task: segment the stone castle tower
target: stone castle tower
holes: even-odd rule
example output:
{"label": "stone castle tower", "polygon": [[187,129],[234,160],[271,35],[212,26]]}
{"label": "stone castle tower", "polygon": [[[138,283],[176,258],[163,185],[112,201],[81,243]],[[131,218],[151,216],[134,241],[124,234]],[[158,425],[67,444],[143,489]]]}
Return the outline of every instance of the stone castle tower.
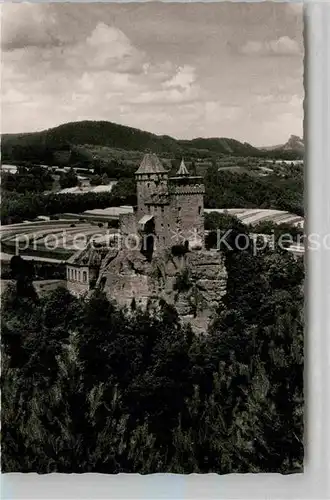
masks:
{"label": "stone castle tower", "polygon": [[172,230],[179,235],[179,239],[188,242],[190,246],[196,246],[204,247],[204,196],[205,190],[202,177],[194,176],[190,176],[183,159],[176,176],[170,178],[168,187],[169,191],[170,209],[172,216]]}
{"label": "stone castle tower", "polygon": [[175,177],[169,177],[167,172],[155,154],[147,153],[144,157],[135,175],[137,187],[137,202],[136,217],[137,229],[140,235],[148,233],[154,234],[155,248],[160,250],[180,244],[186,244],[194,246],[204,247],[204,221],[203,212],[204,204],[203,199],[205,191],[201,176],[190,176],[183,160]]}
{"label": "stone castle tower", "polygon": [[[104,291],[109,299],[115,301],[119,306],[131,307],[133,299],[136,305],[143,308],[162,299],[175,307],[182,321],[190,323],[195,331],[204,332],[213,313],[219,306],[221,298],[225,294],[227,276],[223,256],[216,250],[206,250],[204,244],[204,185],[201,177],[190,175],[183,160],[175,176],[171,178],[155,154],[147,153],[135,174],[137,194],[137,206],[130,212],[125,211],[119,215],[119,230],[116,234],[121,245],[102,243],[95,250],[92,245],[74,255],[67,265],[67,287],[74,295],[88,295],[93,289],[98,288]],[[188,280],[184,288],[177,287],[184,272]],[[152,239],[152,247],[143,246],[144,242]]]}

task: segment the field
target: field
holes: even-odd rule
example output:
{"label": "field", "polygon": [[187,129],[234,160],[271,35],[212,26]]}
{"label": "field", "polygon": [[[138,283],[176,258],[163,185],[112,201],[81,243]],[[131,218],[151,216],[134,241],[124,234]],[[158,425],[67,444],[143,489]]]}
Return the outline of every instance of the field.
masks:
{"label": "field", "polygon": [[271,222],[275,224],[288,224],[299,227],[303,228],[304,224],[304,218],[286,211],[266,209],[246,209],[238,208],[220,209],[214,208],[216,209],[205,209],[204,212],[207,213],[214,213],[227,214],[232,215],[236,217],[243,223],[249,225],[256,225],[261,222]]}
{"label": "field", "polygon": [[2,226],[0,230],[1,254],[2,258],[6,260],[12,255],[18,252],[26,256],[40,260],[56,262],[61,262],[65,261],[76,251],[84,247],[89,240],[93,237],[106,235],[109,230],[104,226],[100,227],[96,224],[81,222],[77,220],[59,220],[57,221],[44,221]]}

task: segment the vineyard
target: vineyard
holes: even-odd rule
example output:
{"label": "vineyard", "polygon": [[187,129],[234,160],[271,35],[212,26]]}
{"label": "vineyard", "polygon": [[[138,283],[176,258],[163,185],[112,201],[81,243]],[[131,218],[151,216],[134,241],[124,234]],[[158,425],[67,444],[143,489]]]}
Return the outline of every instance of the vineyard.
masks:
{"label": "vineyard", "polygon": [[92,237],[103,236],[110,230],[105,225],[82,222],[78,220],[58,220],[54,221],[28,222],[26,223],[2,226],[0,230],[1,256],[3,260],[9,259],[13,254],[17,253],[47,261],[65,261],[76,251],[84,247]]}
{"label": "vineyard", "polygon": [[304,224],[304,220],[303,217],[285,211],[269,209],[244,209],[240,208],[220,209],[214,208],[216,209],[206,209],[203,211],[207,214],[208,213],[215,213],[226,214],[231,215],[236,217],[243,223],[247,225],[256,225],[262,222],[271,222],[275,224],[290,224],[290,225],[303,228]]}

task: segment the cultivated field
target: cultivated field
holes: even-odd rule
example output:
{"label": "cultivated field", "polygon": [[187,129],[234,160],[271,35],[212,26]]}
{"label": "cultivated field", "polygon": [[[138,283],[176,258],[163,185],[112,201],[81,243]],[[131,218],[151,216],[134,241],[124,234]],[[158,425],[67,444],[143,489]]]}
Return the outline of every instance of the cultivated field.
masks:
{"label": "cultivated field", "polygon": [[84,247],[90,238],[107,234],[110,230],[103,224],[101,228],[97,224],[82,222],[75,220],[57,220],[55,221],[27,222],[28,223],[1,226],[0,231],[1,255],[4,260],[9,259],[13,254],[18,253],[27,256],[38,258],[38,260],[51,261],[65,261],[76,251]]}
{"label": "cultivated field", "polygon": [[240,209],[231,208],[227,209],[205,209],[204,212],[207,213],[214,213],[227,214],[232,215],[238,218],[242,223],[255,225],[261,222],[271,222],[275,224],[290,224],[290,225],[303,228],[304,224],[304,220],[303,217],[285,211],[266,209]]}

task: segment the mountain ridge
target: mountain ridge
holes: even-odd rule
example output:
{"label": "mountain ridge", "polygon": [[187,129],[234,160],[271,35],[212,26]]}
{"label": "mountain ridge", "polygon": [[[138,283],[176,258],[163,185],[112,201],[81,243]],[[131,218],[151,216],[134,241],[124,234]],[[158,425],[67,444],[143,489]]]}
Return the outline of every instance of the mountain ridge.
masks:
{"label": "mountain ridge", "polygon": [[[167,135],[158,135],[135,128],[106,121],[100,121],[84,120],[86,121],[70,122],[48,129],[37,132],[33,132],[1,135],[1,146],[3,158],[17,158],[26,154],[30,156],[34,154],[41,155],[54,151],[68,150],[73,146],[82,146],[86,145],[110,147],[130,151],[144,151],[148,150],[158,153],[164,153],[178,155],[188,154],[194,156],[211,154],[241,156],[266,156],[270,153],[265,149],[256,147],[246,142],[241,142],[235,139],[222,137],[185,139],[176,139]],[[285,152],[301,154],[301,150],[297,151],[289,147],[285,150],[282,146],[273,150],[278,156]]]}
{"label": "mountain ridge", "polygon": [[259,148],[260,150],[269,151],[284,150],[282,151],[297,151],[303,153],[304,151],[304,140],[298,136],[292,134],[286,143],[279,145],[273,146],[261,147]]}

